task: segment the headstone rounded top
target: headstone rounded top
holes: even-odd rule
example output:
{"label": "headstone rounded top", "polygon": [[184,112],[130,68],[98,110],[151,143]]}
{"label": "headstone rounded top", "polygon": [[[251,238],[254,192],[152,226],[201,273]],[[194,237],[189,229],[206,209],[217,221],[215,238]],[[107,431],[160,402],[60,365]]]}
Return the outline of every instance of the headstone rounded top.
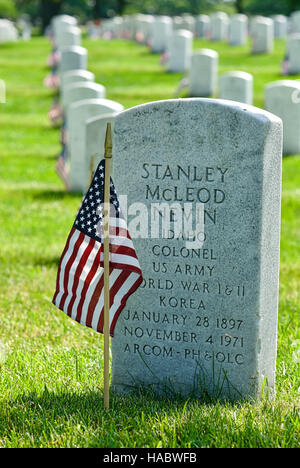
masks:
{"label": "headstone rounded top", "polygon": [[112,111],[119,112],[123,111],[124,107],[119,103],[115,101],[110,100],[103,98],[98,98],[100,99],[94,98],[96,99],[85,99],[71,104],[70,109],[75,110],[81,107],[82,106],[86,105],[97,106],[95,105],[106,107]]}
{"label": "headstone rounded top", "polygon": [[100,121],[111,118],[115,118],[116,114],[115,113],[107,112],[107,113],[100,115],[94,116],[90,118],[86,121],[86,125],[92,126],[93,125]]}
{"label": "headstone rounded top", "polygon": [[193,35],[191,31],[183,29],[177,29],[179,30],[175,30],[173,34],[173,37],[178,37],[193,38]]}
{"label": "headstone rounded top", "polygon": [[72,45],[74,46],[66,46],[61,48],[61,54],[64,54],[70,52],[85,55],[87,54],[87,49],[81,46],[77,45]]}
{"label": "headstone rounded top", "polygon": [[236,15],[232,15],[231,18],[231,19],[236,20],[247,21],[248,19],[248,17],[244,14],[234,14]]}
{"label": "headstone rounded top", "polygon": [[200,56],[204,55],[214,57],[214,58],[218,57],[218,52],[214,51],[216,50],[205,48],[204,48],[196,50],[193,54],[193,56]]}
{"label": "headstone rounded top", "polygon": [[203,20],[209,20],[209,16],[204,14],[199,14],[201,15],[197,15],[196,18],[196,19]]}
{"label": "headstone rounded top", "polygon": [[68,85],[66,90],[79,89],[88,88],[98,90],[105,90],[105,87],[102,85],[94,82],[86,81],[82,81],[78,82],[72,83]]}
{"label": "headstone rounded top", "polygon": [[255,19],[258,24],[273,25],[274,21],[270,18],[264,17],[259,17]]}
{"label": "headstone rounded top", "polygon": [[216,13],[212,13],[211,16],[214,18],[224,19],[228,19],[229,18],[227,13],[223,12],[214,12]]}
{"label": "headstone rounded top", "polygon": [[249,80],[253,80],[253,75],[247,72],[241,71],[229,71],[231,72],[227,72],[220,76],[225,77],[232,77],[245,79]]}
{"label": "headstone rounded top", "polygon": [[166,16],[159,16],[155,17],[155,22],[162,23],[172,24],[172,19],[170,17]]}
{"label": "headstone rounded top", "polygon": [[86,70],[71,70],[64,72],[62,75],[62,79],[67,81],[69,78],[79,76],[77,77],[82,77],[86,79],[88,81],[92,81],[96,78],[95,77],[94,73],[91,72]]}
{"label": "headstone rounded top", "polygon": [[77,19],[75,17],[68,15],[56,15],[58,16],[54,16],[52,20],[53,23],[64,22],[71,24],[77,24]]}
{"label": "headstone rounded top", "polygon": [[135,116],[137,113],[146,115],[147,114],[155,114],[158,110],[163,111],[163,108],[168,109],[174,113],[176,112],[185,113],[185,108],[190,114],[192,111],[197,112],[197,107],[204,109],[205,108],[217,111],[226,110],[246,116],[250,119],[253,120],[253,119],[267,122],[274,122],[281,123],[281,119],[275,115],[263,109],[254,106],[228,100],[208,98],[180,98],[176,99],[164,100],[151,102],[139,105],[123,111],[118,117],[118,120],[122,119],[130,121],[130,115]]}
{"label": "headstone rounded top", "polygon": [[277,80],[279,81],[275,81],[268,84],[265,89],[268,90],[273,89],[271,88],[283,87],[296,89],[300,90],[300,82],[295,80]]}

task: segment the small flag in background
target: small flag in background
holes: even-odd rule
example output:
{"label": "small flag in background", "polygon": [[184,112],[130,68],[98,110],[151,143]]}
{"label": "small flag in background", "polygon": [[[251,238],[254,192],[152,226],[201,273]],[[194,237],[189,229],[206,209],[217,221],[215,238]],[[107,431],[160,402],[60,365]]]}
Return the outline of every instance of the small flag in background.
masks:
{"label": "small flag in background", "polygon": [[[97,331],[103,333],[104,298],[103,237],[104,203],[104,188],[105,160],[99,163],[90,187],[84,199],[68,238],[60,260],[57,276],[56,290],[53,300],[54,304],[72,318],[82,324],[92,328]],[[142,274],[135,250],[124,219],[121,215],[119,203],[112,180],[110,184],[110,218],[109,222],[110,230],[110,335],[113,336],[115,324],[120,313],[124,307],[129,296],[138,288],[142,281]]]}
{"label": "small flag in background", "polygon": [[64,145],[57,159],[55,168],[56,172],[63,182],[65,186],[66,191],[69,191],[70,187],[69,186],[69,169],[67,165],[67,149],[66,145]]}

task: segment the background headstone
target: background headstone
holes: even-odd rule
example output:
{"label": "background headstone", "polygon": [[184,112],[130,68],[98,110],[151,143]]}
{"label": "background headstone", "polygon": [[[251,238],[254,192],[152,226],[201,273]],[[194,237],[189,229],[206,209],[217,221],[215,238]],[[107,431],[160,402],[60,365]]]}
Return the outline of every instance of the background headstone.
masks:
{"label": "background headstone", "polygon": [[291,35],[288,41],[288,73],[291,75],[295,75],[300,74],[300,33],[296,33],[296,34]]}
{"label": "background headstone", "polygon": [[169,55],[168,59],[167,70],[170,72],[182,72],[187,71],[190,67],[192,50],[193,42],[193,34],[189,31],[179,29],[181,30],[175,30],[171,36],[168,51]]}
{"label": "background headstone", "polygon": [[227,100],[231,100],[252,105],[253,103],[253,76],[248,73],[240,71],[233,71],[227,73],[220,76],[219,83],[219,98]]}
{"label": "background headstone", "polygon": [[229,28],[229,38],[228,40],[230,45],[242,45],[246,44],[248,36],[248,19],[246,15],[241,14],[237,14],[230,17]]}
{"label": "background headstone", "polygon": [[226,41],[228,38],[229,16],[225,13],[223,12],[217,12],[212,14],[211,13],[210,19],[211,17],[211,39],[214,41]]}
{"label": "background headstone", "polygon": [[273,15],[272,18],[274,22],[274,37],[277,38],[285,38],[287,35],[287,30],[288,24],[287,17],[283,15]]}
{"label": "background headstone", "polygon": [[265,109],[280,117],[283,122],[283,154],[296,154],[300,153],[300,82],[293,80],[281,80],[268,84],[265,89]]}
{"label": "background headstone", "polygon": [[[85,157],[88,167],[95,171],[99,163],[104,157],[104,146],[106,133],[107,123],[111,123],[112,133],[112,141],[114,145],[113,131],[115,118],[117,114],[115,113],[109,113],[94,117],[86,121],[86,152]],[[87,185],[85,191],[87,191],[88,187]]]}
{"label": "background headstone", "polygon": [[155,17],[152,24],[151,43],[151,51],[154,53],[162,53],[166,51],[169,39],[171,35],[172,31],[172,21],[170,17],[164,16]]}
{"label": "background headstone", "polygon": [[74,103],[69,106],[67,113],[68,130],[69,134],[70,168],[70,191],[83,193],[86,189],[89,178],[89,165],[85,158],[86,152],[86,121],[95,116],[100,116],[109,113],[118,113],[123,110],[123,106],[117,102],[105,99],[86,99]]}
{"label": "background headstone", "polygon": [[76,26],[66,26],[68,27],[61,28],[58,32],[56,38],[56,42],[58,49],[60,49],[64,47],[75,46],[80,46],[81,44],[81,29]]}
{"label": "background headstone", "polygon": [[258,17],[253,25],[252,36],[253,41],[252,44],[252,54],[268,53],[272,53],[274,46],[274,24],[272,19],[268,18],[262,18]]}
{"label": "background headstone", "polygon": [[[128,300],[118,319],[111,344],[112,354],[112,388],[121,393],[140,386],[152,387],[155,391],[178,391],[186,395],[191,393],[200,396],[207,393],[216,397],[235,399],[251,398],[260,395],[263,382],[270,392],[274,387],[275,375],[278,293],[282,143],[282,124],[279,118],[258,108],[209,99],[176,99],[145,104],[123,112],[115,118],[113,160],[113,178],[118,196],[127,195],[127,221],[143,273],[144,282]],[[204,243],[192,248],[185,237],[192,240],[191,233],[178,229],[178,221],[187,202],[194,212],[198,203],[204,210],[204,233],[198,230]],[[155,234],[156,222],[150,222],[151,210],[156,216],[155,220],[170,221],[171,229],[164,230],[164,237]],[[165,208],[160,205],[162,216],[155,210],[162,202]],[[188,209],[184,219],[191,219]],[[173,212],[164,211],[170,204]]]}
{"label": "background headstone", "polygon": [[209,16],[207,15],[197,15],[195,19],[195,35],[196,37],[205,38],[209,38],[211,29],[211,21]]}
{"label": "background headstone", "polygon": [[291,14],[291,32],[294,33],[300,33],[300,10],[298,11],[296,11]]}
{"label": "background headstone", "polygon": [[60,94],[63,101],[63,97],[66,87],[74,83],[84,82],[86,81],[90,82],[94,82],[95,80],[95,76],[92,72],[85,70],[72,70],[62,74],[60,78]]}
{"label": "background headstone", "polygon": [[216,51],[209,49],[200,49],[192,55],[190,71],[189,76],[189,85],[190,87],[189,92],[190,96],[199,96],[206,97],[213,96],[216,92],[217,88],[218,66],[218,54]]}
{"label": "background headstone", "polygon": [[80,46],[71,46],[69,47],[64,47],[60,50],[61,58],[59,64],[59,73],[61,74],[67,71],[80,69],[85,70],[87,69],[87,55],[88,57],[87,49]]}
{"label": "background headstone", "polygon": [[66,113],[70,105],[77,101],[87,99],[98,99],[105,98],[106,90],[104,86],[100,84],[92,82],[84,81],[76,82],[67,86],[64,92],[62,104]]}
{"label": "background headstone", "polygon": [[0,43],[11,42],[15,42],[18,38],[18,33],[17,29],[13,23],[9,20],[5,19],[0,19]]}

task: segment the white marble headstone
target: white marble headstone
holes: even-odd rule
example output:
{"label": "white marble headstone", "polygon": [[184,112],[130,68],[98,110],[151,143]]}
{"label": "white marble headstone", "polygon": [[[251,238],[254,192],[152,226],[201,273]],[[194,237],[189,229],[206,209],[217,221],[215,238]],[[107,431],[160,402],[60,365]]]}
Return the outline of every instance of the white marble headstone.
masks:
{"label": "white marble headstone", "polygon": [[253,104],[253,76],[249,73],[241,71],[233,71],[224,74],[220,76],[219,83],[219,98],[227,100],[231,100],[251,105]]}
{"label": "white marble headstone", "polygon": [[85,81],[89,82],[93,82],[95,81],[95,77],[94,73],[91,72],[86,70],[70,70],[70,71],[63,73],[61,77],[60,78],[60,90],[62,101],[63,97],[66,87],[74,83],[85,82]]}
{"label": "white marble headstone", "polygon": [[218,54],[216,51],[209,49],[201,49],[194,52],[192,56],[189,77],[189,92],[190,96],[208,97],[212,96],[216,93],[218,80]]}
{"label": "white marble headstone", "polygon": [[154,53],[162,53],[167,50],[168,42],[172,33],[172,21],[170,17],[164,16],[159,16],[154,18],[152,25],[151,40],[151,51]]}
{"label": "white marble headstone", "polygon": [[184,30],[179,29],[174,31],[170,39],[168,51],[169,53],[167,68],[168,72],[182,72],[187,71],[190,67],[192,51],[193,43],[193,35],[190,31]]}
{"label": "white marble headstone", "polygon": [[227,14],[223,12],[217,12],[210,15],[211,21],[211,39],[214,41],[226,41],[228,38],[229,18]]}
{"label": "white marble headstone", "polygon": [[87,70],[87,60],[88,54],[87,49],[80,46],[70,46],[68,47],[63,47],[60,51],[61,58],[59,64],[59,71],[60,75],[66,71],[82,69],[83,70]]}
{"label": "white marble headstone", "polygon": [[295,75],[300,74],[300,33],[295,33],[290,36],[288,43],[288,58],[289,62],[288,67],[288,73],[291,75]]}
{"label": "white marble headstone", "polygon": [[[99,163],[104,157],[104,147],[107,125],[109,123],[111,124],[112,132],[112,142],[114,146],[113,130],[116,113],[107,113],[102,115],[94,117],[86,121],[86,152],[85,157],[88,167],[95,171]],[[88,187],[87,185],[86,190],[87,192]]]}
{"label": "white marble headstone", "polygon": [[274,46],[274,23],[272,19],[268,18],[257,18],[253,25],[252,36],[252,54],[268,53],[272,53]]}
{"label": "white marble headstone", "polygon": [[196,37],[205,38],[209,38],[211,30],[211,20],[209,16],[207,15],[197,15],[195,19],[195,35]]}
{"label": "white marble headstone", "polygon": [[[115,118],[112,178],[119,197],[127,195],[127,221],[143,274],[143,283],[129,298],[117,321],[111,342],[112,356],[112,388],[120,393],[141,387],[149,387],[158,392],[200,396],[207,394],[220,398],[239,399],[250,399],[261,395],[263,384],[271,393],[275,383],[278,292],[282,147],[282,125],[279,118],[260,109],[227,101],[208,99],[176,99],[145,104],[121,113]],[[197,211],[204,224],[204,230],[190,225],[192,219],[197,223]]]}
{"label": "white marble headstone", "polygon": [[230,45],[245,45],[247,41],[248,37],[248,19],[246,15],[241,14],[237,14],[230,17],[229,28],[229,38],[228,40]]}
{"label": "white marble headstone", "polygon": [[70,190],[74,192],[85,192],[89,178],[89,165],[85,158],[86,152],[86,121],[95,116],[100,116],[109,113],[118,113],[123,110],[123,106],[117,102],[105,99],[86,99],[74,103],[69,106],[67,113],[67,117],[69,137],[70,171]]}
{"label": "white marble headstone", "polygon": [[280,117],[283,122],[283,154],[300,154],[300,82],[293,80],[278,80],[280,81],[273,82],[267,85],[265,89],[265,109]]}
{"label": "white marble headstone", "polygon": [[86,81],[80,81],[82,82],[77,82],[70,84],[65,88],[63,98],[62,104],[65,111],[67,113],[69,106],[75,102],[80,100],[87,99],[98,99],[105,98],[106,90],[104,86],[100,84],[92,82]]}

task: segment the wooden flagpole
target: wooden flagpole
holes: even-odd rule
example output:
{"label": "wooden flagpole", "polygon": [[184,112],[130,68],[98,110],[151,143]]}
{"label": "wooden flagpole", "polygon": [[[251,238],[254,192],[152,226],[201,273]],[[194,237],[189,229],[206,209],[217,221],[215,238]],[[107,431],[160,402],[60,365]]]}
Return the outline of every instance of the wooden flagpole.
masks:
{"label": "wooden flagpole", "polygon": [[104,331],[104,405],[106,412],[109,408],[109,318],[110,300],[109,277],[110,262],[109,259],[109,228],[110,206],[110,175],[112,152],[112,144],[111,125],[109,122],[107,125],[105,143],[105,168],[104,191]]}

